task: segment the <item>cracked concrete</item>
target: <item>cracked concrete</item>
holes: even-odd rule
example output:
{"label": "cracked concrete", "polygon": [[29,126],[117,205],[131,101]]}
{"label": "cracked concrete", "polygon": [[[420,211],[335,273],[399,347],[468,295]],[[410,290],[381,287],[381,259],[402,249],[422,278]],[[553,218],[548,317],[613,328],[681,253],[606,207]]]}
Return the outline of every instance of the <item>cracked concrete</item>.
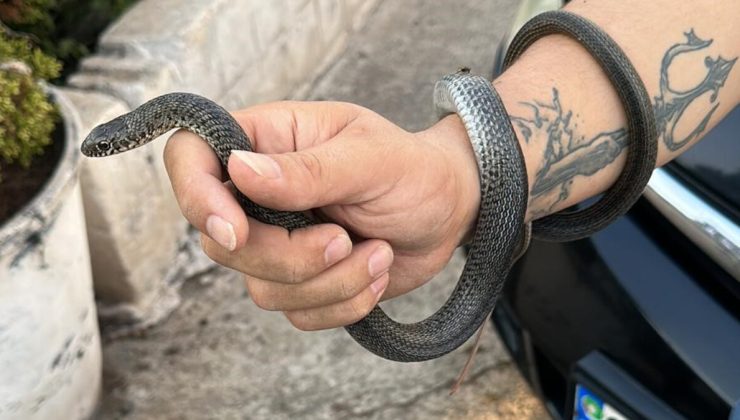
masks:
{"label": "cracked concrete", "polygon": [[[448,396],[449,390],[469,353],[470,343],[459,350],[438,360],[416,364],[401,364],[378,359],[355,344],[343,330],[304,333],[293,329],[281,314],[259,310],[249,300],[239,275],[222,268],[217,268],[185,283],[181,291],[183,303],[167,322],[141,336],[115,340],[104,345],[105,398],[99,418],[165,419],[312,418],[322,419],[353,418],[383,419],[392,418],[536,418],[544,416],[539,405],[529,393],[497,338],[488,330],[483,337],[482,346],[470,376],[456,396]],[[413,294],[383,305],[397,319],[410,319],[426,315],[442,302],[454,284],[451,280],[460,271],[462,259],[458,257],[440,277]]]}
{"label": "cracked concrete", "polygon": [[[113,339],[104,344],[105,390],[99,418],[154,419],[217,419],[360,418],[375,419],[486,418],[541,418],[547,416],[517,372],[497,337],[489,330],[484,334],[480,351],[467,381],[454,397],[447,394],[470,352],[471,343],[440,359],[422,363],[404,364],[382,360],[360,348],[342,329],[308,333],[295,330],[280,313],[261,311],[249,299],[239,275],[223,268],[214,268],[183,283],[181,290],[182,303],[167,321],[139,336]],[[369,107],[410,130],[420,130],[434,122],[431,98],[433,84],[439,77],[464,65],[483,75],[491,70],[494,49],[514,12],[517,0],[478,0],[461,3],[412,0],[401,2],[381,2],[363,29],[349,39],[347,50],[301,98],[351,101]],[[452,291],[464,259],[458,254],[442,274],[415,292],[383,304],[384,309],[401,321],[417,320],[434,312]]]}

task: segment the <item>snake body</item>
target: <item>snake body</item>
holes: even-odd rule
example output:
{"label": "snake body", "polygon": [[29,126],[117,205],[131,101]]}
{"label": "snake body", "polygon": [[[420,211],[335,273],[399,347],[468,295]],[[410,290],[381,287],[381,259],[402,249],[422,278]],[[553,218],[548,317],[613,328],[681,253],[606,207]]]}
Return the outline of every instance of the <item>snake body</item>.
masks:
{"label": "snake body", "polygon": [[[376,306],[367,317],[346,328],[350,335],[364,347],[382,357],[398,361],[420,361],[439,357],[462,345],[479,327],[492,311],[509,270],[528,235],[524,222],[528,194],[527,177],[519,144],[503,104],[488,80],[462,71],[445,77],[435,86],[435,102],[440,114],[456,112],[463,121],[476,154],[481,186],[481,201],[476,229],[462,274],[449,299],[435,314],[420,322],[403,324],[394,321]],[[94,129],[82,144],[82,152],[88,156],[106,156],[122,152],[144,144],[174,128],[188,129],[206,140],[225,167],[232,150],[252,150],[251,142],[239,125],[225,109],[205,98],[187,93],[172,93],[155,98],[132,111]],[[514,40],[514,51],[506,58],[509,63],[540,35],[553,32],[587,34],[594,49],[614,51],[615,43],[605,34],[584,20],[571,18],[563,12],[550,15],[538,25],[527,27]],[[656,142],[648,135],[636,137],[650,131],[652,112],[647,95],[636,75],[616,85],[624,100],[638,104],[628,108],[630,146]],[[615,203],[607,202],[608,209],[598,208],[573,221],[553,223],[558,229],[543,228],[538,231],[552,240],[569,239],[591,233],[625,211],[633,203],[624,201]],[[301,213],[277,211],[259,206],[237,191],[237,199],[248,214],[263,222],[278,225],[290,230],[304,227],[316,223]],[[655,158],[630,152],[622,187],[612,195],[638,196],[644,187],[644,171],[633,168],[653,166]],[[604,68],[609,74],[631,64],[616,46],[616,69]],[[640,113],[637,118],[631,112]]]}

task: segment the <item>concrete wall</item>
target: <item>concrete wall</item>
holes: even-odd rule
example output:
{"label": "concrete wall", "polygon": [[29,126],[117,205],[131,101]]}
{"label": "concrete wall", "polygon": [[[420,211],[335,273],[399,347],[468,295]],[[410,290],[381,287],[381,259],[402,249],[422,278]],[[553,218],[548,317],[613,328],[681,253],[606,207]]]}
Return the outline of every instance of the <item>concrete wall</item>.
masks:
{"label": "concrete wall", "polygon": [[[376,1],[348,0],[143,0],[107,30],[100,40],[97,53],[84,61],[79,72],[70,79],[70,86],[85,92],[74,98],[86,125],[91,127],[133,108],[153,97],[172,91],[188,91],[209,97],[232,109],[257,103],[281,99],[304,89],[343,48],[348,35],[361,24]],[[101,315],[124,323],[147,324],[166,314],[178,302],[170,287],[192,264],[186,267],[176,262],[202,258],[198,252],[186,247],[186,224],[174,201],[161,159],[164,141],[156,141],[151,145],[119,157],[84,161],[81,175],[96,293],[102,302]]]}

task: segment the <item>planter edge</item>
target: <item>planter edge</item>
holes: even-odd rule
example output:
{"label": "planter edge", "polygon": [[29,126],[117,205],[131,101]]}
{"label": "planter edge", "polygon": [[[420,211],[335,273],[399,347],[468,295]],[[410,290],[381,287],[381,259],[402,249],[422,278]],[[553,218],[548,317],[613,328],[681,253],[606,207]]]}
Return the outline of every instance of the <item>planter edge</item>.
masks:
{"label": "planter edge", "polygon": [[64,135],[64,144],[62,153],[51,176],[33,198],[8,220],[0,226],[0,259],[15,251],[14,261],[21,259],[27,250],[37,243],[54,218],[62,203],[63,199],[75,184],[78,176],[80,156],[75,139],[78,139],[81,125],[79,115],[73,106],[60,88],[49,86],[47,92],[54,103],[58,106],[63,123]]}

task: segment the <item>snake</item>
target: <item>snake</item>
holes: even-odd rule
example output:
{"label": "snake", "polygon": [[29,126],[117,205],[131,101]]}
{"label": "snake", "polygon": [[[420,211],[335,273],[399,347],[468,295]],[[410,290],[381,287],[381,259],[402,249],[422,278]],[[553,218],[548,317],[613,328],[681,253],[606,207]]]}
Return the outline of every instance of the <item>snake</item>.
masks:
{"label": "snake", "polygon": [[[445,76],[435,84],[434,99],[439,117],[455,112],[463,122],[476,155],[481,193],[478,217],[461,276],[448,299],[432,316],[414,323],[398,323],[376,305],[365,318],[345,327],[350,336],[366,349],[385,359],[403,362],[417,362],[440,357],[461,346],[479,329],[493,310],[510,269],[529,242],[529,224],[525,224],[528,195],[527,173],[521,148],[505,107],[489,79],[462,70]],[[629,145],[625,167],[617,182],[591,207],[573,212],[552,215],[534,222],[531,228],[533,236],[557,241],[578,239],[590,235],[626,212],[643,190],[655,163],[657,138],[650,99],[634,68],[617,44],[604,32],[585,18],[563,11],[540,14],[525,25],[513,40],[505,60],[508,66],[536,39],[551,33],[567,34],[580,41],[600,63],[617,90],[627,113]],[[177,92],[159,96],[129,112],[94,128],[82,143],[81,152],[90,157],[110,156],[141,146],[175,128],[186,129],[201,137],[209,144],[225,168],[232,150],[253,150],[251,140],[228,111],[211,100],[194,94]],[[319,223],[305,213],[280,211],[263,207],[236,190],[236,199],[247,214],[261,221],[291,230],[303,228]]]}

